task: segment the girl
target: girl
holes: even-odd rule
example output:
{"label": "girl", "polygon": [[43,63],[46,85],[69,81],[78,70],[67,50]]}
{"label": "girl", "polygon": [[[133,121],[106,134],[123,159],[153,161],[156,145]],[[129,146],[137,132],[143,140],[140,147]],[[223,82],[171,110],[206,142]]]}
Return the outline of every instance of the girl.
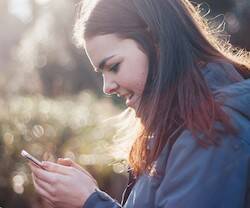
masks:
{"label": "girl", "polygon": [[234,48],[211,28],[208,27],[208,22],[188,0],[103,0],[95,1],[91,0],[91,7],[87,7],[83,2],[76,25],[76,31],[78,39],[86,51],[95,70],[102,73],[103,79],[103,91],[107,94],[115,94],[124,98],[128,107],[133,109],[139,119],[141,126],[130,151],[128,162],[131,168],[130,180],[121,205],[99,189],[95,181],[84,169],[68,159],[61,159],[57,163],[43,162],[45,171],[31,165],[35,187],[37,191],[52,207],[115,208],[121,207],[132,208],[153,208],[157,207],[172,208],[237,208],[250,207],[250,145],[250,70],[250,58],[249,53]]}

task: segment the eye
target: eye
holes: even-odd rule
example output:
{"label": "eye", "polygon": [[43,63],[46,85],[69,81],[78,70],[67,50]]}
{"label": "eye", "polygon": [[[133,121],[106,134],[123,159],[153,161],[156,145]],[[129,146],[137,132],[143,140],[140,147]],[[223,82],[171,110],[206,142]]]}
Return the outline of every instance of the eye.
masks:
{"label": "eye", "polygon": [[121,63],[117,63],[115,64],[110,67],[110,71],[114,72],[118,72],[120,64]]}

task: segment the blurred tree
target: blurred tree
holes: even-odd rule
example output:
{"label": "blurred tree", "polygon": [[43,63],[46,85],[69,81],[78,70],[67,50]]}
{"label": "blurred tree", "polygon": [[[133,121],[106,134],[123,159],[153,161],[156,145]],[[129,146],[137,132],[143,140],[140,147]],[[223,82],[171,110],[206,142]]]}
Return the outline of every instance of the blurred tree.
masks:
{"label": "blurred tree", "polygon": [[[18,0],[11,0],[9,1],[3,0],[1,4],[1,20],[4,30],[0,35],[0,42],[1,46],[0,51],[0,65],[1,71],[4,76],[0,80],[2,96],[18,93],[27,94],[40,93],[52,97],[64,94],[76,93],[84,89],[100,90],[101,86],[100,78],[97,78],[95,74],[86,69],[90,68],[89,63],[84,52],[77,49],[72,42],[72,32],[74,19],[75,7],[74,1],[68,1],[64,0],[58,1],[44,1],[45,4],[37,3],[42,1],[31,1],[25,0],[30,3],[31,16],[29,20],[22,21],[17,15],[19,10],[10,9]],[[21,7],[19,13],[23,12]]]}
{"label": "blurred tree", "polygon": [[33,71],[39,73],[39,76],[42,83],[42,92],[44,95],[53,97],[64,94],[76,93],[83,89],[96,89],[100,88],[100,80],[96,79],[96,75],[85,68],[90,68],[89,64],[86,57],[83,52],[81,53],[72,43],[72,27],[74,20],[74,5],[72,1],[67,1],[49,1],[46,5],[33,4],[33,10],[36,11],[35,14],[34,24],[26,32],[23,37],[21,46],[19,48],[19,54],[22,54],[21,59],[23,66],[26,70],[28,68]]}

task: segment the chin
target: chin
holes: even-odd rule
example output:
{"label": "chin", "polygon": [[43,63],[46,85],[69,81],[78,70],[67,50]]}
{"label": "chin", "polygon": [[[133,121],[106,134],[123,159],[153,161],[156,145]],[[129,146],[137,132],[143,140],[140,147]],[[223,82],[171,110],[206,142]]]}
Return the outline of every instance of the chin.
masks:
{"label": "chin", "polygon": [[137,106],[131,107],[129,108],[132,109],[134,113],[136,118],[140,118],[139,112],[138,111],[139,105],[135,105]]}

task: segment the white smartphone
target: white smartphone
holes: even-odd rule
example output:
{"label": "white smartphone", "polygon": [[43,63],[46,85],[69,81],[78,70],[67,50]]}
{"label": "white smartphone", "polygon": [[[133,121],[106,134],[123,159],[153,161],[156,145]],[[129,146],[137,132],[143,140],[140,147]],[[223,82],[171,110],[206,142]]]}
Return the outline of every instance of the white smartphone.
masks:
{"label": "white smartphone", "polygon": [[39,167],[43,169],[45,169],[42,167],[42,163],[37,159],[26,151],[24,150],[22,150],[21,153],[22,156],[32,162]]}

